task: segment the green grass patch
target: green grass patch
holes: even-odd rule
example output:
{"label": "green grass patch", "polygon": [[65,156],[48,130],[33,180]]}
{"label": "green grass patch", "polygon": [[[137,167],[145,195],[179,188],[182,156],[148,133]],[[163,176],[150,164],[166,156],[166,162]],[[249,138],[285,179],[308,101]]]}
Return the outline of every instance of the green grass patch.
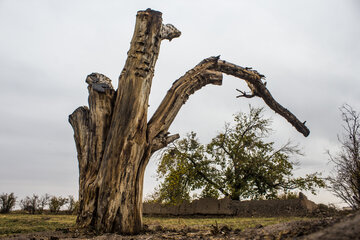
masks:
{"label": "green grass patch", "polygon": [[75,226],[76,216],[70,215],[42,215],[20,214],[0,214],[0,236],[5,236],[10,234],[25,233],[47,231],[53,231],[59,228],[67,228]]}

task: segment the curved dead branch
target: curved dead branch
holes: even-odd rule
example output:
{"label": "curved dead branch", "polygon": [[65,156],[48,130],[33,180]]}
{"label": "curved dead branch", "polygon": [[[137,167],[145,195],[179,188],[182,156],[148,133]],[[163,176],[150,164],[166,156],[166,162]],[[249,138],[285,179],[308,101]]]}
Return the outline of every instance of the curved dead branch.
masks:
{"label": "curved dead branch", "polygon": [[214,69],[223,73],[237,77],[245,80],[254,95],[262,98],[264,101],[270,108],[283,117],[301,133],[306,137],[308,136],[310,132],[303,122],[299,121],[297,117],[285,108],[274,99],[269,91],[261,80],[264,76],[253,70],[248,70],[244,68],[228,62],[221,60],[219,60],[215,66],[214,64]]}
{"label": "curved dead branch", "polygon": [[216,63],[218,58],[214,57],[210,57],[212,58],[205,59],[192,69],[190,70],[183,76],[173,83],[172,87],[168,91],[166,95],[158,108],[150,120],[148,124],[148,137],[151,142],[157,135],[162,134],[167,132],[171,124],[175,118],[177,114],[181,108],[185,103],[191,94],[200,89],[207,84],[222,85],[222,74],[216,71],[207,70]]}
{"label": "curved dead branch", "polygon": [[266,84],[262,82],[264,75],[262,75],[255,70],[251,70],[251,68],[245,68],[219,59],[219,57],[212,57],[205,59],[179,79],[174,82],[148,124],[148,137],[151,142],[158,134],[162,134],[167,131],[181,108],[191,94],[208,84],[222,85],[222,73],[234,76],[241,79],[245,80],[252,93],[251,95],[245,94],[242,91],[244,97],[252,97],[254,96],[261,97],[268,106],[283,117],[301,133],[306,137],[310,132],[308,128],[293,114],[277,102],[266,87]]}

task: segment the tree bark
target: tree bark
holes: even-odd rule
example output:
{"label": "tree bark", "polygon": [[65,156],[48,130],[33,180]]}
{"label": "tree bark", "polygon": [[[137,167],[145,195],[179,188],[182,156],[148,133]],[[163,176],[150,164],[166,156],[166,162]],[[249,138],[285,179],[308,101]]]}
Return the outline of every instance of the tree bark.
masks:
{"label": "tree bark", "polygon": [[104,75],[97,73],[90,74],[87,79],[89,94],[89,107],[79,107],[69,117],[69,121],[73,128],[79,164],[79,194],[80,208],[77,220],[79,226],[101,232],[116,232],[126,234],[136,234],[142,230],[142,200],[144,172],[150,158],[153,153],[179,138],[179,134],[169,135],[168,130],[179,111],[191,94],[208,84],[222,85],[222,72],[245,80],[248,84],[254,95],[261,97],[272,109],[280,114],[307,137],[309,130],[291,113],[274,100],[262,81],[262,74],[219,60],[219,57],[211,57],[204,60],[175,82],[148,123],[147,116],[148,102],[155,65],[158,57],[161,40],[179,37],[181,33],[171,24],[163,25],[160,12],[149,9],[137,13],[135,28],[127,59],[118,81],[118,90],[114,90],[109,79]]}

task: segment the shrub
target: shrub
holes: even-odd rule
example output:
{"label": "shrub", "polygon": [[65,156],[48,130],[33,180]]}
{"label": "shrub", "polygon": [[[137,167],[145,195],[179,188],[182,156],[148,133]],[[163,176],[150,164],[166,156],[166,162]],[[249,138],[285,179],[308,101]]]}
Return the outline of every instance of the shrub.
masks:
{"label": "shrub", "polygon": [[37,211],[41,214],[46,206],[49,204],[50,195],[48,194],[43,195],[40,199],[39,199],[37,207]]}
{"label": "shrub", "polygon": [[73,196],[69,195],[68,198],[68,207],[67,212],[70,214],[76,214],[78,210],[79,206],[79,205],[78,201],[75,200]]}
{"label": "shrub", "polygon": [[30,214],[34,214],[37,213],[41,214],[46,206],[47,206],[49,201],[50,195],[46,194],[40,197],[38,195],[34,194],[32,195],[34,196],[30,197],[28,196],[20,201],[20,205],[21,209],[30,213]]}
{"label": "shrub", "polygon": [[64,206],[69,200],[60,196],[58,197],[54,196],[50,198],[49,205],[49,209],[51,213],[55,213],[55,214],[59,213],[60,210],[62,206]]}
{"label": "shrub", "polygon": [[2,193],[0,196],[0,213],[8,213],[15,207],[16,199],[17,197],[12,193],[8,194]]}
{"label": "shrub", "polygon": [[26,196],[26,198],[25,198],[20,201],[20,205],[21,209],[30,213],[31,214],[35,214],[35,212],[36,212],[39,199],[39,196],[34,194],[33,195],[32,197]]}

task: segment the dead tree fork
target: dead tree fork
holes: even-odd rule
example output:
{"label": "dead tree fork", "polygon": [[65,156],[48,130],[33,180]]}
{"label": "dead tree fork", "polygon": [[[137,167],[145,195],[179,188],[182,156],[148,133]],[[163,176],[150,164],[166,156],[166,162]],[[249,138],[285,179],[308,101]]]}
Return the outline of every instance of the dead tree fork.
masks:
{"label": "dead tree fork", "polygon": [[76,109],[69,117],[69,122],[73,128],[79,164],[79,195],[80,207],[76,223],[81,227],[87,228],[100,232],[114,232],[126,234],[136,234],[142,230],[142,201],[144,172],[150,158],[153,153],[179,138],[178,134],[170,135],[168,130],[180,109],[185,103],[190,95],[208,84],[222,85],[222,73],[234,76],[245,81],[250,88],[251,94],[242,93],[243,97],[261,97],[269,107],[282,116],[300,132],[307,137],[309,133],[309,129],[289,111],[278,103],[271,95],[263,81],[264,76],[249,68],[244,68],[222,60],[218,57],[210,57],[205,59],[174,82],[152,117],[147,121],[148,102],[155,66],[159,53],[161,41],[165,39],[171,40],[180,36],[181,32],[170,24],[162,25],[162,13],[150,9],[137,12],[135,28],[126,62],[118,81],[118,90],[114,89],[109,78],[99,73],[90,74],[86,79],[89,93],[89,107],[83,106]]}

